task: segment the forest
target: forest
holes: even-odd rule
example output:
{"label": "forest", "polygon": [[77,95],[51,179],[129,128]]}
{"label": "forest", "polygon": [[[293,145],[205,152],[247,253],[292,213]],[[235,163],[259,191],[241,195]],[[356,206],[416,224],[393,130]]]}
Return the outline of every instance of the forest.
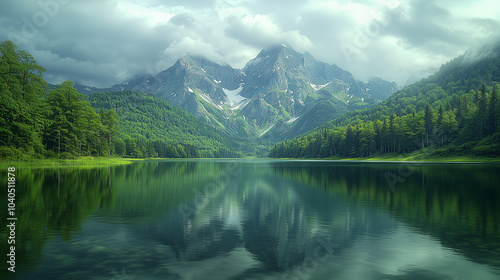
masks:
{"label": "forest", "polygon": [[[238,139],[207,125],[188,113],[148,93],[128,91],[96,93],[85,96],[77,91],[70,80],[51,88],[43,78],[44,70],[27,51],[21,50],[11,41],[0,42],[0,159],[29,160],[35,158],[60,158],[69,159],[81,156],[147,158],[204,158],[243,157],[236,148],[244,139]],[[442,66],[440,70],[429,77],[400,90],[384,101],[372,107],[347,113],[309,133],[274,145],[268,156],[274,158],[359,158],[376,156],[409,154],[419,151],[422,156],[446,157],[455,156],[500,157],[500,103],[498,95],[500,90],[500,48],[496,47],[496,54],[470,63],[466,55],[458,57]]]}
{"label": "forest", "polygon": [[73,87],[72,82],[64,82],[53,90],[48,90],[48,85],[43,79],[42,75],[45,69],[38,64],[28,52],[18,49],[14,43],[7,41],[0,44],[0,89],[1,93],[0,98],[0,158],[25,159],[56,156],[65,158],[83,155],[109,156],[111,152],[111,139],[116,133],[117,116],[113,110],[96,112]]}
{"label": "forest", "polygon": [[500,76],[500,57],[496,55],[472,63],[466,61],[467,56],[461,56],[443,65],[437,73],[419,82],[409,86],[395,93],[387,100],[373,107],[348,113],[322,126],[318,130],[275,145],[268,156],[276,158],[326,158],[330,157],[353,158],[386,155],[410,154],[418,150],[423,157],[446,157],[455,156],[500,157],[500,104],[498,99]]}
{"label": "forest", "polygon": [[11,41],[0,43],[0,128],[0,158],[14,160],[30,160],[40,158],[53,158],[72,159],[80,156],[109,157],[113,156],[137,158],[159,157],[164,158],[229,157],[241,156],[228,148],[231,144],[214,129],[205,126],[192,116],[149,94],[135,92],[113,93],[98,93],[86,97],[75,89],[72,82],[67,81],[51,89],[43,77],[44,70],[28,52],[21,50]]}
{"label": "forest", "polygon": [[149,93],[133,91],[116,91],[112,92],[102,92],[86,95],[85,100],[89,101],[91,106],[97,110],[115,110],[119,116],[118,133],[114,143],[116,155],[134,157],[186,158],[197,157],[209,158],[218,157],[240,157],[240,153],[234,152],[236,143],[233,138],[197,119],[192,115]]}

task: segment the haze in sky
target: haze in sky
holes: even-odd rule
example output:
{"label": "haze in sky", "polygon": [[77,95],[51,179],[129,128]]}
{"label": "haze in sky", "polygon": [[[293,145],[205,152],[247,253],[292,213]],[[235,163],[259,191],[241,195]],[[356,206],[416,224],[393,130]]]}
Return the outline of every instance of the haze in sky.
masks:
{"label": "haze in sky", "polygon": [[314,0],[305,1],[291,0],[201,0],[189,1],[171,0],[28,0],[24,1],[3,1],[0,13],[0,41],[11,40],[32,54],[47,71],[44,76],[49,83],[60,83],[65,80],[97,87],[108,87],[142,73],[154,74],[170,67],[179,58],[187,54],[204,56],[219,63],[226,63],[235,68],[241,68],[263,48],[286,42],[299,52],[309,52],[318,60],[338,65],[363,81],[375,76],[403,85],[411,75],[424,76],[436,71],[440,65],[474,47],[498,38],[500,7],[494,0],[477,1],[451,0],[434,1],[420,0],[409,1],[397,0],[342,0],[336,1]]}

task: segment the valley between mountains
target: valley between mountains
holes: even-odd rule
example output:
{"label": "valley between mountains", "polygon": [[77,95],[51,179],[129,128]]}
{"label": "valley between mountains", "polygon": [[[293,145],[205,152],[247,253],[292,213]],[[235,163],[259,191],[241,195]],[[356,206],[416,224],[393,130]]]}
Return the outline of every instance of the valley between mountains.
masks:
{"label": "valley between mountains", "polygon": [[308,53],[303,54],[296,52],[289,44],[283,44],[262,51],[242,69],[234,69],[228,65],[220,65],[202,57],[188,56],[181,58],[171,67],[155,75],[139,75],[129,81],[104,89],[100,89],[83,86],[76,86],[79,92],[87,95],[94,92],[135,90],[149,93],[167,102],[192,114],[198,119],[214,127],[232,137],[249,139],[264,138],[272,141],[289,139],[311,130],[347,112],[368,107],[384,100],[397,90],[397,84],[374,78],[366,83],[359,81],[350,73],[334,65],[317,61]]}
{"label": "valley between mountains", "polygon": [[43,78],[44,69],[28,52],[21,50],[11,41],[0,43],[0,84],[2,91],[0,102],[0,117],[2,132],[0,136],[0,158],[24,161],[43,158],[74,158],[82,156],[148,158],[220,158],[243,157],[308,158],[357,158],[378,157],[422,159],[430,158],[467,158],[494,159],[500,156],[500,104],[498,96],[500,77],[500,44],[491,44],[471,50],[445,64],[433,75],[400,89],[393,83],[375,77],[366,82],[358,80],[349,72],[334,65],[318,61],[309,54],[296,52],[289,44],[283,44],[263,50],[242,69],[235,69],[228,65],[221,65],[200,56],[185,56],[169,68],[154,75],[143,74],[109,88],[95,88],[67,81],[59,85],[49,85]]}

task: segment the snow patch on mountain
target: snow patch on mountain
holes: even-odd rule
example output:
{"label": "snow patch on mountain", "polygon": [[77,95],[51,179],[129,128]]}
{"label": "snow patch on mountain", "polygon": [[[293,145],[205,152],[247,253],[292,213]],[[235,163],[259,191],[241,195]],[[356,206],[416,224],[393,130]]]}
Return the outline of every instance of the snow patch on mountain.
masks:
{"label": "snow patch on mountain", "polygon": [[240,87],[234,90],[230,90],[223,88],[223,90],[227,97],[227,103],[229,106],[233,106],[247,99],[238,94],[243,90],[243,86],[240,85]]}
{"label": "snow patch on mountain", "polygon": [[318,85],[312,84],[310,81],[309,85],[310,83],[311,87],[313,87],[314,90],[320,90],[331,84],[332,82],[327,83],[327,84],[322,85]]}

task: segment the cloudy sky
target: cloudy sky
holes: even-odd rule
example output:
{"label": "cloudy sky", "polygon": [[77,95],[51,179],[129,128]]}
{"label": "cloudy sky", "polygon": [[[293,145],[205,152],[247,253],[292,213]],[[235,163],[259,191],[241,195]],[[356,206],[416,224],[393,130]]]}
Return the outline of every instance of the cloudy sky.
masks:
{"label": "cloudy sky", "polygon": [[464,0],[340,0],[334,1],[312,0],[143,0],[25,0],[21,1],[3,1],[0,13],[0,41],[12,40],[22,49],[28,50],[47,71],[44,76],[50,83],[59,83],[65,80],[98,87],[107,87],[124,81],[139,73],[156,73],[169,67],[179,58],[187,54],[201,55],[220,63],[225,63],[240,69],[263,48],[287,41],[298,52],[309,52],[319,60],[337,65],[353,73],[356,78],[363,80],[376,76],[402,84],[413,74],[422,75],[435,71],[443,63],[477,45],[490,41],[500,33],[500,7],[495,0],[476,1]]}

